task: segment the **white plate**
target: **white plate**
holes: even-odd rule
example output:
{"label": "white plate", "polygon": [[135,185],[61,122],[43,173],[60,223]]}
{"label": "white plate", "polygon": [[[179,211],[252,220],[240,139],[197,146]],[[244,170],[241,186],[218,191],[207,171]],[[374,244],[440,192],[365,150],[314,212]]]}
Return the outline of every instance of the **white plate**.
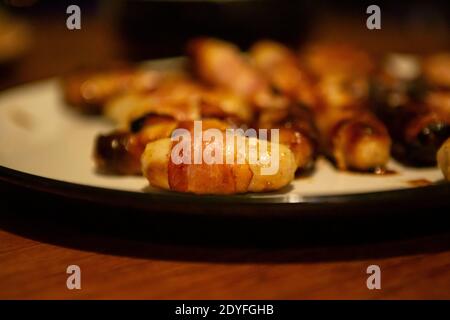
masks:
{"label": "white plate", "polygon": [[[144,177],[126,177],[102,175],[96,172],[92,158],[93,142],[97,134],[111,130],[114,126],[103,118],[79,115],[70,109],[63,100],[58,79],[51,79],[10,89],[0,94],[0,165],[4,167],[25,173],[60,181],[96,187],[126,191],[162,194],[167,193],[149,187]],[[244,197],[262,199],[282,196],[287,202],[300,202],[306,197],[346,195],[413,188],[416,186],[410,181],[425,180],[433,183],[442,180],[442,173],[436,168],[407,168],[392,160],[388,167],[397,173],[392,175],[378,176],[360,173],[338,172],[326,159],[319,159],[314,172],[308,177],[295,179],[289,187],[275,193],[257,194],[248,194]]]}

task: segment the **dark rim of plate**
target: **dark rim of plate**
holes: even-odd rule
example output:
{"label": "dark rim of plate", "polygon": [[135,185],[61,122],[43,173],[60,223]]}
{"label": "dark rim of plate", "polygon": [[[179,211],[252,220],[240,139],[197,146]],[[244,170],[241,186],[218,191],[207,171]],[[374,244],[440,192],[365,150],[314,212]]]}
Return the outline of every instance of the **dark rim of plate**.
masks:
{"label": "dark rim of plate", "polygon": [[47,192],[67,197],[111,204],[125,204],[137,208],[148,208],[154,205],[175,204],[188,204],[209,205],[213,204],[246,205],[276,204],[281,205],[321,205],[325,204],[336,205],[343,204],[356,205],[376,203],[385,205],[391,203],[409,201],[434,201],[445,203],[450,199],[450,183],[440,182],[428,186],[363,193],[343,194],[316,196],[301,196],[289,194],[272,193],[231,195],[206,195],[184,194],[173,192],[141,192],[113,189],[67,182],[35,175],[0,166],[0,180],[5,182],[35,190]]}

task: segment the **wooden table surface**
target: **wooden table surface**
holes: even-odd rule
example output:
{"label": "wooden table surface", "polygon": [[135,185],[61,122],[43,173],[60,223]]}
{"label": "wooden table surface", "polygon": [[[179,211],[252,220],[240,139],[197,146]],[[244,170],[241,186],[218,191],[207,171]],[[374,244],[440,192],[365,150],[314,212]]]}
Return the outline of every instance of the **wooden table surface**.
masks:
{"label": "wooden table surface", "polygon": [[[16,221],[10,216],[7,222],[2,218],[0,225],[0,298],[7,299],[109,299],[333,299],[404,299],[450,299],[450,234],[440,234],[393,242],[360,245],[328,246],[309,248],[217,248],[181,245],[166,245],[79,232],[66,233],[54,226],[32,223],[26,220]],[[366,286],[366,268],[373,264],[381,267],[381,290],[368,290]],[[81,290],[68,290],[66,286],[66,268],[70,265],[78,265],[81,269]]]}
{"label": "wooden table surface", "polygon": [[[3,205],[0,215],[0,298],[34,298],[57,299],[61,298],[180,299],[323,299],[375,298],[392,299],[407,298],[450,299],[450,236],[448,210],[434,213],[435,223],[412,216],[416,224],[399,222],[392,226],[370,228],[373,220],[358,225],[353,222],[337,236],[319,235],[303,240],[272,244],[276,227],[269,227],[268,232],[262,231],[270,244],[248,242],[254,232],[247,225],[248,239],[237,240],[237,225],[201,226],[198,231],[176,218],[169,227],[151,219],[140,228],[129,210],[116,211],[111,208],[79,202],[0,185]],[[69,265],[78,265],[81,269],[81,290],[68,290],[66,286],[67,275],[66,270]],[[369,290],[366,285],[367,269],[371,265],[378,265],[381,270],[381,290]],[[221,227],[227,229],[228,239],[219,241],[207,233]],[[382,217],[382,225],[391,223],[390,218]],[[364,232],[378,234],[372,238],[365,237]],[[196,241],[190,241],[196,234],[200,234]],[[180,237],[183,226],[188,230]],[[151,236],[160,231],[162,236]],[[354,229],[365,230],[358,234]],[[119,219],[115,222],[117,212]]]}
{"label": "wooden table surface", "polygon": [[[9,299],[98,298],[194,299],[199,298],[235,299],[394,298],[450,298],[450,231],[441,225],[410,233],[399,232],[403,235],[389,240],[381,238],[367,242],[355,240],[342,244],[330,242],[319,245],[301,243],[274,247],[266,246],[212,245],[208,243],[186,244],[178,242],[138,239],[99,228],[86,230],[76,223],[77,212],[37,195],[32,195],[46,203],[34,206],[22,190],[14,190],[4,185],[1,190],[2,206],[0,210],[0,297]],[[47,23],[41,19],[35,22],[32,52],[3,74],[0,84],[3,88],[22,82],[66,72],[81,62],[96,62],[104,59],[121,57],[124,47],[112,40],[111,31],[92,20],[86,21],[81,32],[67,32],[63,23]],[[368,290],[366,286],[367,267],[373,264],[380,265],[382,290]],[[66,286],[68,265],[78,265],[81,269],[82,290],[68,290]],[[43,217],[49,213],[67,218],[63,221],[55,221],[54,216]],[[76,210],[89,212],[91,206],[86,204]]]}

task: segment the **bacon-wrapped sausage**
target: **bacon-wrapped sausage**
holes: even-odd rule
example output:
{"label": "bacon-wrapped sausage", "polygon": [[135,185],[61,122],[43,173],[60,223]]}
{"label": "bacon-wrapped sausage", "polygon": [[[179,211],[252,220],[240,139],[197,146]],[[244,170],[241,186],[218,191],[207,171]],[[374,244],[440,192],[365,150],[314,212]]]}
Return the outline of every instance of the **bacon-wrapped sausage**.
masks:
{"label": "bacon-wrapped sausage", "polygon": [[438,165],[442,172],[446,180],[450,181],[450,138],[448,139],[447,139],[445,143],[442,145],[437,154],[437,161]]}
{"label": "bacon-wrapped sausage", "polygon": [[217,89],[205,89],[199,97],[199,105],[201,116],[201,118],[214,118],[221,119],[235,126],[244,126],[252,122],[254,114],[250,104],[240,97],[229,91],[216,88]]}
{"label": "bacon-wrapped sausage", "polygon": [[394,140],[393,149],[393,156],[407,164],[417,166],[432,166],[436,164],[436,153],[441,145],[450,135],[450,91],[445,89],[446,80],[445,65],[440,69],[435,65],[442,61],[442,57],[432,58],[422,65],[418,58],[396,55],[388,57],[384,68],[374,81],[373,100],[374,109],[387,125],[390,133]]}
{"label": "bacon-wrapped sausage", "polygon": [[266,110],[261,112],[256,127],[266,129],[279,129],[279,143],[288,146],[293,153],[295,158],[298,170],[303,171],[307,170],[313,167],[317,154],[318,138],[318,134],[312,119],[311,112],[307,109],[296,105],[283,110]]}
{"label": "bacon-wrapped sausage", "polygon": [[279,43],[268,40],[262,40],[254,44],[250,51],[250,56],[254,64],[269,80],[274,88],[291,99],[295,103],[311,107],[316,104],[316,98],[311,78],[305,70],[301,69],[296,55],[290,49]]}
{"label": "bacon-wrapped sausage", "polygon": [[382,117],[389,126],[391,134],[394,139],[393,155],[398,159],[410,165],[423,166],[432,166],[436,164],[436,152],[442,144],[450,135],[450,122],[431,110],[429,105],[425,103],[415,103],[386,111]]}
{"label": "bacon-wrapped sausage", "polygon": [[389,160],[391,143],[390,138],[384,125],[375,117],[369,112],[354,110],[338,110],[327,112],[327,115],[316,117],[319,129],[321,133],[322,141],[325,153],[333,159],[340,170],[374,171],[379,168],[384,168]]}
{"label": "bacon-wrapped sausage", "polygon": [[424,76],[428,84],[433,88],[439,89],[440,88],[447,90],[450,88],[450,53],[442,52],[441,53],[437,53],[427,57],[423,64],[423,70]]}
{"label": "bacon-wrapped sausage", "polygon": [[180,121],[187,120],[194,120],[200,118],[200,112],[198,104],[199,97],[203,90],[202,86],[183,74],[165,74],[155,89],[147,92],[128,92],[117,96],[107,102],[104,111],[105,115],[121,127],[126,127],[131,121],[148,113],[153,113],[170,115]]}
{"label": "bacon-wrapped sausage", "polygon": [[124,95],[114,99],[107,104],[106,113],[119,124],[120,129],[98,137],[96,142],[95,157],[98,167],[103,170],[120,174],[140,174],[139,158],[146,143],[161,138],[169,136],[173,128],[178,122],[211,118],[221,119],[231,127],[249,123],[253,116],[251,107],[242,99],[228,91],[204,88],[190,80],[178,78],[167,82],[151,93],[132,94]]}
{"label": "bacon-wrapped sausage", "polygon": [[[131,122],[129,130],[119,129],[107,134],[102,134],[97,137],[94,149],[94,158],[98,169],[103,172],[124,175],[136,175],[141,173],[140,159],[147,143],[160,139],[170,137],[173,131],[185,122],[177,120],[170,116],[159,114],[149,113]],[[215,119],[206,119],[202,121],[205,128],[214,127],[225,131],[231,124]]]}
{"label": "bacon-wrapped sausage", "polygon": [[144,117],[139,118],[131,124],[131,131],[123,129],[115,130],[107,134],[101,134],[96,138],[94,150],[94,157],[97,167],[101,172],[118,174],[123,175],[136,175],[141,173],[140,159],[147,143],[162,138],[169,137],[178,124],[172,117],[154,114],[149,114]]}
{"label": "bacon-wrapped sausage", "polygon": [[[173,156],[178,157],[179,151],[175,148],[179,142],[168,139],[161,139],[148,144],[142,157],[142,169],[151,186],[181,192],[200,194],[232,194],[250,192],[260,192],[276,190],[281,188],[293,180],[296,167],[294,156],[288,147],[270,142],[263,142],[255,138],[249,138],[237,135],[233,141],[235,147],[231,148],[224,143],[214,146],[218,141],[202,141],[203,150],[209,147],[222,148],[222,162],[209,162],[195,163],[193,159],[195,140],[188,141],[187,145],[191,154],[189,163],[183,162],[179,163]],[[275,158],[277,170],[270,174],[264,174],[263,169],[273,165],[272,156],[275,151],[279,156]],[[258,152],[255,162],[250,161],[249,148],[250,143],[254,143]],[[232,159],[231,163],[227,162],[226,158]],[[270,158],[270,162],[262,162]],[[244,148],[237,147],[240,143]],[[263,143],[268,148],[262,148]],[[244,161],[238,162],[239,157]]]}
{"label": "bacon-wrapped sausage", "polygon": [[220,40],[209,38],[200,38],[190,42],[188,46],[188,53],[192,60],[194,72],[197,76],[208,84],[226,89],[244,98],[257,108],[279,108],[285,106],[287,103],[286,99],[278,95],[274,94],[268,82],[242,55],[238,48],[232,44]]}
{"label": "bacon-wrapped sausage", "polygon": [[315,43],[305,48],[302,58],[302,60],[313,74],[313,75],[320,77],[331,74],[342,74],[356,76],[368,76],[374,71],[375,66],[373,61],[367,52],[353,45],[341,43]]}
{"label": "bacon-wrapped sausage", "polygon": [[102,112],[105,104],[108,100],[120,94],[127,92],[144,92],[153,90],[157,85],[160,80],[160,73],[154,70],[142,69],[135,69],[127,67],[128,68],[120,68],[107,71],[91,71],[87,70],[71,74],[63,79],[63,89],[66,102],[75,108],[85,113],[97,114]]}
{"label": "bacon-wrapped sausage", "polygon": [[250,104],[240,97],[233,93],[223,89],[206,87],[184,76],[173,76],[170,78],[166,77],[159,85],[157,89],[151,92],[143,93],[134,93],[122,95],[112,100],[106,105],[105,114],[120,126],[124,127],[134,119],[138,118],[148,113],[166,114],[171,116],[180,121],[195,120],[202,118],[220,118],[236,124],[245,124],[250,122],[253,117],[253,112]]}
{"label": "bacon-wrapped sausage", "polygon": [[324,76],[318,83],[318,90],[320,102],[315,108],[314,115],[319,132],[323,151],[336,162],[337,167],[341,170],[348,170],[369,171],[385,166],[389,160],[391,141],[385,126],[369,111],[366,93],[366,83],[363,79],[334,74],[335,75]]}
{"label": "bacon-wrapped sausage", "polygon": [[295,55],[290,49],[274,41],[265,40],[255,43],[250,51],[250,56],[254,64],[269,80],[272,86],[291,100],[291,104],[288,108],[281,110],[264,110],[260,113],[257,126],[260,128],[280,128],[280,143],[288,145],[295,156],[297,165],[300,170],[304,170],[313,166],[317,151],[317,133],[310,110],[311,110],[317,102],[316,96],[311,78],[305,71],[300,68]]}
{"label": "bacon-wrapped sausage", "polygon": [[370,111],[368,99],[369,95],[369,76],[373,70],[373,64],[368,54],[361,50],[348,45],[322,44],[309,47],[303,57],[306,66],[318,80],[316,86],[318,102],[314,107],[314,117],[319,131],[322,149],[324,153],[333,159],[340,170],[371,171],[381,167],[385,167],[390,157],[391,141],[387,130],[383,123]]}

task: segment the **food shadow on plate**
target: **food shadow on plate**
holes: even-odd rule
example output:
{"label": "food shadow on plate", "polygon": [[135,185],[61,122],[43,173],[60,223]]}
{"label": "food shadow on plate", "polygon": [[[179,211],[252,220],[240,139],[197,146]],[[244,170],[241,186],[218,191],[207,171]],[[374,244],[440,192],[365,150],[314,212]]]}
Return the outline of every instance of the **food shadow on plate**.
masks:
{"label": "food shadow on plate", "polygon": [[[411,211],[396,217],[389,211],[387,217],[381,214],[379,222],[374,216],[355,219],[343,216],[340,223],[321,219],[276,221],[264,219],[214,217],[214,207],[209,216],[175,216],[171,214],[154,216],[146,212],[125,208],[111,207],[72,200],[22,189],[1,186],[5,200],[0,215],[0,229],[32,240],[74,249],[90,251],[105,254],[150,259],[230,263],[283,263],[358,260],[446,251],[450,249],[449,215],[440,214],[424,219],[423,213]],[[443,213],[449,208],[435,208]]]}

